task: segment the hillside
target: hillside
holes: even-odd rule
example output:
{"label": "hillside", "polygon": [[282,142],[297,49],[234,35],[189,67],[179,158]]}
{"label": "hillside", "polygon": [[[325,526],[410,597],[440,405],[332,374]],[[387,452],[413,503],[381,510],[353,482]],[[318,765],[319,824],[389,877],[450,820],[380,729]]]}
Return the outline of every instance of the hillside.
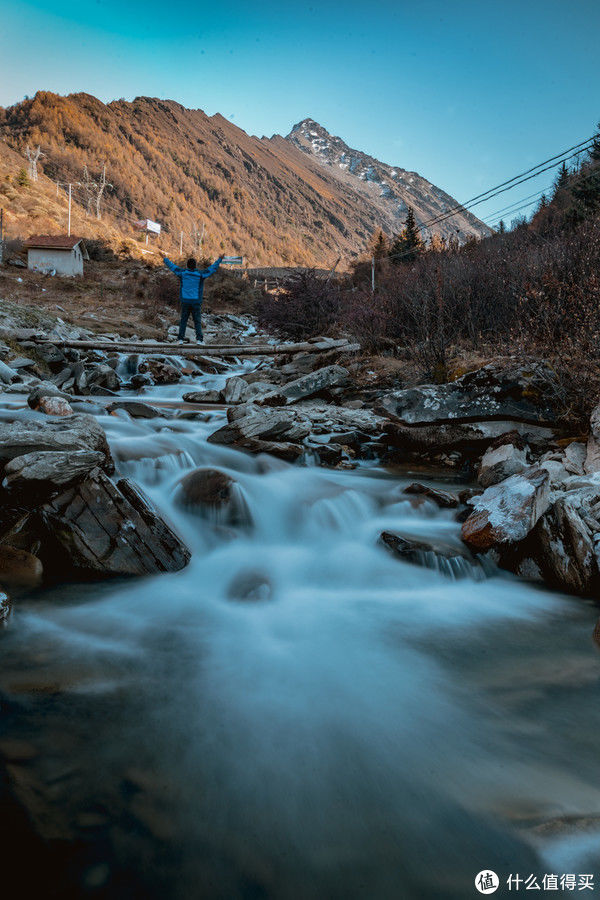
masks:
{"label": "hillside", "polygon": [[[188,110],[176,102],[147,98],[105,104],[88,94],[61,96],[39,91],[34,98],[0,111],[0,161],[5,170],[3,191],[9,236],[65,227],[65,200],[54,182],[84,182],[84,166],[95,181],[105,165],[108,185],[101,202],[103,222],[84,216],[89,197],[81,183],[74,188],[75,215],[80,233],[100,235],[113,226],[120,237],[141,241],[134,220],[146,217],[162,223],[161,249],[178,254],[182,231],[184,253],[200,251],[199,237],[205,225],[202,252],[211,257],[221,252],[244,255],[250,265],[330,265],[341,255],[345,260],[362,251],[372,231],[381,224],[395,231],[402,225],[402,205],[410,198],[421,220],[431,213],[455,204],[454,200],[422,179],[410,186],[399,184],[393,197],[381,196],[382,186],[348,175],[302,147],[297,129],[292,140],[277,136],[260,139],[249,135],[218,114],[210,117],[200,110]],[[43,148],[39,168],[44,177],[32,186],[45,201],[36,204],[32,214],[15,182],[27,143]],[[464,233],[485,234],[486,228],[475,219],[463,223]],[[442,223],[440,234],[448,233],[448,223]]]}

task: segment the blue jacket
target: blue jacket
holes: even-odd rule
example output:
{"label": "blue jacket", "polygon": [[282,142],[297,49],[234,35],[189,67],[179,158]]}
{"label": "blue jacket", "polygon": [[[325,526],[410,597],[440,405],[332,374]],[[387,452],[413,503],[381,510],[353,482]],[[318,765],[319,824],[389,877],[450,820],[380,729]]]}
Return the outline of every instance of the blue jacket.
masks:
{"label": "blue jacket", "polygon": [[205,270],[193,270],[177,266],[172,261],[165,257],[164,263],[180,280],[180,299],[182,303],[198,304],[202,304],[203,294],[204,280],[216,272],[220,265],[223,257],[221,257]]}

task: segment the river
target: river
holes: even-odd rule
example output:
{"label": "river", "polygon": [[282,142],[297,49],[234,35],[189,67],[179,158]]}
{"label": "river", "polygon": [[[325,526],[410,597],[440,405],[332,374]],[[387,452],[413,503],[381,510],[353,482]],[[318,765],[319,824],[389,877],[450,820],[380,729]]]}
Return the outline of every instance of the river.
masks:
{"label": "river", "polygon": [[[207,443],[206,437],[224,421],[223,410],[196,420],[133,420],[101,415],[120,472],[136,480],[194,551],[191,564],[180,573],[137,580],[56,587],[19,600],[9,628],[0,638],[2,710],[0,749],[35,828],[15,809],[4,814],[12,829],[4,848],[46,868],[23,870],[26,885],[41,880],[49,897],[166,898],[303,898],[461,898],[475,895],[474,877],[491,867],[504,881],[510,873],[593,872],[600,861],[599,661],[591,635],[598,614],[591,603],[553,594],[498,572],[484,581],[450,578],[397,560],[376,540],[384,528],[459,543],[459,528],[451,514],[428,503],[416,508],[401,494],[410,474],[388,472],[374,463],[346,471],[288,464]],[[208,464],[235,477],[249,520],[235,527],[185,511],[175,503],[178,482],[187,471]],[[184,390],[179,387],[146,389],[144,399],[175,401]],[[206,376],[207,388],[224,376]]]}

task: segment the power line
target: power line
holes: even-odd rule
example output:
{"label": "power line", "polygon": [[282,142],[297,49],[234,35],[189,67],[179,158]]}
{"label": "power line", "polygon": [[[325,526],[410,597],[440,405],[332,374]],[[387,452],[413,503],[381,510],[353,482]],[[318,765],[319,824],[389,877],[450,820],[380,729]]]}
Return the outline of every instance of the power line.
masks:
{"label": "power line", "polygon": [[582,151],[578,151],[570,156],[565,157],[543,168],[538,167],[538,171],[511,184],[498,190],[492,189],[493,193],[487,192],[490,195],[473,202],[469,201],[454,211],[445,213],[419,227],[430,227],[456,215],[460,212],[469,210],[474,206],[491,199],[498,195],[510,190],[519,185],[539,176],[543,173],[559,166],[576,156]]}
{"label": "power line", "polygon": [[[580,149],[565,158],[564,153],[570,153],[574,147],[549,159],[558,160],[549,165],[545,165],[548,159],[523,173],[477,196],[474,200],[458,206],[452,211],[447,211],[420,225],[420,229],[427,228],[454,216],[483,201],[480,197],[488,200],[540,175],[549,170],[563,164],[575,156],[579,156],[584,150]],[[573,146],[578,148],[589,149],[597,135],[593,136],[585,141]],[[412,250],[386,257],[391,260],[405,257],[414,251]],[[532,172],[535,174],[527,174]]]}
{"label": "power line", "polygon": [[[486,199],[492,199],[491,194],[496,192],[501,193],[500,189],[510,185],[520,179],[530,180],[524,176],[530,176],[530,173],[535,172],[531,177],[535,177],[545,171],[541,167],[558,160],[554,165],[559,165],[563,162],[562,158],[574,151],[573,156],[576,156],[588,149],[591,143],[598,135],[592,135],[591,137],[556,155],[545,160],[525,171],[477,195],[461,204],[458,204],[435,217],[429,222],[420,227],[428,227],[428,224],[433,224],[436,219],[447,216],[455,211],[467,210],[467,208]],[[553,165],[549,165],[548,168],[553,168]],[[534,172],[539,169],[540,171]]]}

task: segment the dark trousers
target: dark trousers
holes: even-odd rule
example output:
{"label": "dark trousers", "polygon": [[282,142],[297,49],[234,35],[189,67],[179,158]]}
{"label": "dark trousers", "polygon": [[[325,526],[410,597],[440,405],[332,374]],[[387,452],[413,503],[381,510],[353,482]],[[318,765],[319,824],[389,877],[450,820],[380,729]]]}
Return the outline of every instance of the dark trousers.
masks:
{"label": "dark trousers", "polygon": [[184,340],[188,320],[191,312],[193,318],[196,334],[197,341],[203,341],[203,336],[201,322],[201,304],[181,301],[181,315],[178,339]]}

